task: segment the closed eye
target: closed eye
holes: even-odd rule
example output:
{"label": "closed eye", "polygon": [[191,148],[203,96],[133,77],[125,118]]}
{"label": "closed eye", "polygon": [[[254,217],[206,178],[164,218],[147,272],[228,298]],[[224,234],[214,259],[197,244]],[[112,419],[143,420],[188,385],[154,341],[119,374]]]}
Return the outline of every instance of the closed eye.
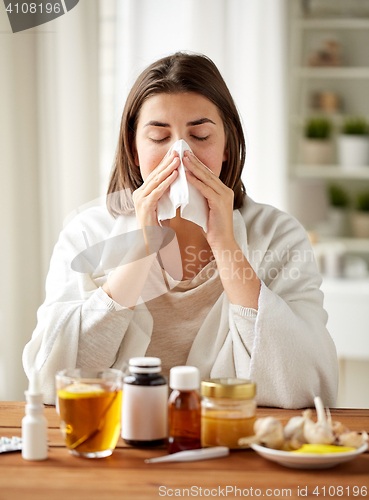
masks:
{"label": "closed eye", "polygon": [[151,141],[155,143],[161,143],[167,140],[168,138],[169,140],[169,137],[165,137],[167,138],[159,139],[150,138]]}
{"label": "closed eye", "polygon": [[[193,135],[191,135],[192,138],[198,141],[204,141],[208,139],[209,138],[209,134],[208,136],[201,137]],[[150,138],[151,141],[155,143],[162,143],[170,138],[168,137],[166,137],[162,139],[158,139]]]}
{"label": "closed eye", "polygon": [[190,136],[192,137],[196,140],[200,141],[204,141],[208,139],[209,137],[209,135],[204,137],[200,137],[193,135]]}

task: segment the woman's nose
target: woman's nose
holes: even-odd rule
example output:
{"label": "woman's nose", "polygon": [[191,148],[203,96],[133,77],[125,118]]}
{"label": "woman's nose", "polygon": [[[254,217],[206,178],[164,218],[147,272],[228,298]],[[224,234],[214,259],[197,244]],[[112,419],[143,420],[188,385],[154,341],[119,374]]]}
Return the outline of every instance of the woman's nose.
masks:
{"label": "woman's nose", "polygon": [[171,147],[175,144],[180,140],[185,140],[179,135],[174,135],[171,141],[170,147]]}
{"label": "woman's nose", "polygon": [[180,141],[182,141],[188,146],[186,147],[190,147],[190,145],[187,138],[187,140],[186,140],[183,135],[178,135],[180,134],[176,135],[172,138],[172,139],[169,147],[171,148],[177,143]]}

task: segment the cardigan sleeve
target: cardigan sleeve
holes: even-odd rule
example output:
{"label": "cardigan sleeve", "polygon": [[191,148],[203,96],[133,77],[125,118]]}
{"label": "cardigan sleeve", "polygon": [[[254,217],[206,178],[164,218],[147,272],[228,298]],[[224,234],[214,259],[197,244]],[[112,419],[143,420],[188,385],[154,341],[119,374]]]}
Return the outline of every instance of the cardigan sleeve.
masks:
{"label": "cardigan sleeve", "polygon": [[247,308],[236,304],[230,303],[230,315],[232,315],[234,323],[239,334],[242,339],[243,344],[246,351],[250,358],[252,350],[254,341],[255,329],[255,324],[258,311],[252,308]]}
{"label": "cardigan sleeve", "polygon": [[[128,327],[134,316],[134,311],[128,308],[122,307],[111,299],[100,286],[107,280],[104,272],[92,274],[75,272],[71,267],[71,263],[75,256],[86,247],[82,233],[82,228],[92,244],[94,236],[81,222],[78,217],[62,231],[54,249],[46,282],[46,299],[37,312],[37,324],[31,339],[25,347],[23,354],[23,365],[26,373],[29,377],[31,367],[39,369],[45,404],[55,404],[55,373],[65,368],[86,367],[110,367],[114,365],[119,349]],[[95,237],[104,239],[98,228],[98,224],[95,219]]]}
{"label": "cardigan sleeve", "polygon": [[[338,388],[338,362],[334,343],[326,328],[327,315],[323,307],[323,294],[320,290],[321,278],[316,265],[311,246],[305,231],[297,221],[284,213],[282,221],[275,221],[274,234],[257,269],[257,273],[262,283],[259,297],[258,310],[254,312],[230,303],[231,322],[237,331],[234,343],[234,360],[236,374],[245,373],[257,384],[257,400],[259,405],[292,408],[312,407],[314,396],[321,396],[325,406],[335,407]],[[236,352],[243,344],[245,351],[243,356]],[[252,252],[258,250],[255,246],[248,250],[252,259]]]}

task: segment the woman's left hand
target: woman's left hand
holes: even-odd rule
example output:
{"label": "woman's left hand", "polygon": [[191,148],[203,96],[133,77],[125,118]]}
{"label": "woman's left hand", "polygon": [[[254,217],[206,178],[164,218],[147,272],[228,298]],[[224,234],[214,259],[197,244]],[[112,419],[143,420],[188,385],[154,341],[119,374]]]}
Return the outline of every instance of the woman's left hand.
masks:
{"label": "woman's left hand", "polygon": [[209,207],[208,230],[205,236],[209,244],[212,249],[221,248],[228,245],[234,240],[233,225],[233,212],[234,194],[233,190],[228,187],[193,154],[189,151],[185,151],[183,158],[183,162],[188,171],[186,171],[186,178],[206,199]]}

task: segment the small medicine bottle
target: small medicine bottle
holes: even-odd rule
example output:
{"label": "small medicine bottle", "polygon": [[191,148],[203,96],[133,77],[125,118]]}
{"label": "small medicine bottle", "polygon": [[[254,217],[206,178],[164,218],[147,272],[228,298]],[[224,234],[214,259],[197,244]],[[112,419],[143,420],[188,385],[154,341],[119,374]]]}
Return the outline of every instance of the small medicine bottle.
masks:
{"label": "small medicine bottle", "polygon": [[253,435],[253,428],[256,417],[256,404],[255,400],[256,390],[256,385],[249,380],[234,378],[222,378],[201,381],[202,408],[201,419],[201,441],[202,447],[217,446],[225,446],[231,449],[235,449],[240,448],[238,441],[240,438]]}
{"label": "small medicine bottle", "polygon": [[167,424],[167,415],[168,387],[167,380],[160,374],[161,368],[161,359],[154,357],[137,357],[129,359],[129,368],[130,374],[124,378],[123,391],[122,420],[122,437],[126,443],[135,446],[153,446],[164,444],[166,440],[168,431]]}
{"label": "small medicine bottle", "polygon": [[196,367],[186,366],[178,366],[170,369],[170,388],[173,390],[169,398],[168,407],[168,422],[169,426],[168,437],[168,449],[169,453],[175,453],[180,451],[201,448],[201,398],[198,392],[200,385],[200,376],[199,371]]}

